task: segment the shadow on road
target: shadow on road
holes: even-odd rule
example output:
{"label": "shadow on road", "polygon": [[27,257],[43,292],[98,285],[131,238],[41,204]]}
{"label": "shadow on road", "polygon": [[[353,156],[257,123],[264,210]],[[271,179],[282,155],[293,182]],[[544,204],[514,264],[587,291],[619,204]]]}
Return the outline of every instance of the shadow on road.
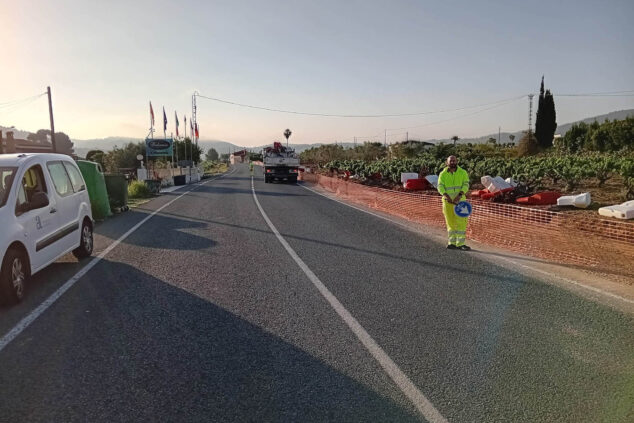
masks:
{"label": "shadow on road", "polygon": [[[226,185],[224,186],[203,186],[194,192],[200,192],[214,194],[245,194],[252,195],[251,189],[239,188],[234,188]],[[302,197],[307,195],[305,194],[298,194],[287,192],[259,191],[256,194],[266,196],[285,197],[289,196],[296,197]]]}
{"label": "shadow on road", "polygon": [[418,421],[411,411],[380,395],[295,346],[226,310],[126,264],[103,260],[52,308],[44,319],[29,329],[29,342],[18,339],[7,347],[0,362],[0,384],[3,388],[0,407],[5,421],[131,421],[144,420],[179,421]]}
{"label": "shadow on road", "polygon": [[[391,254],[384,251],[380,251],[361,248],[354,246],[341,244],[293,235],[288,233],[280,232],[284,238],[310,242],[327,246],[337,248],[368,254],[380,256],[399,261],[403,261],[450,271],[476,276],[480,276],[505,282],[520,284],[528,283],[526,279],[521,277],[515,277],[508,275],[504,277],[499,277],[494,274],[478,272],[471,269],[458,267],[430,260],[415,259],[401,255]],[[271,231],[243,225],[239,225],[212,220],[202,219],[198,217],[191,217],[179,216],[179,217],[209,224],[214,224],[264,233],[272,234]],[[170,215],[170,213],[162,213]]]}

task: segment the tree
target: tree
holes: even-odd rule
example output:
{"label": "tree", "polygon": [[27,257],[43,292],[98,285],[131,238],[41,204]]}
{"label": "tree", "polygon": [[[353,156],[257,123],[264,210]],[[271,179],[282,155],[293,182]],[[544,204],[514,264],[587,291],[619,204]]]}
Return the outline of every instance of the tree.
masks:
{"label": "tree", "polygon": [[603,152],[607,150],[612,144],[610,133],[606,125],[601,125],[598,129],[594,131],[590,137],[591,145],[593,150]]}
{"label": "tree", "polygon": [[455,135],[451,137],[452,142],[453,140],[453,145],[455,146],[457,142],[460,138],[456,135]]}
{"label": "tree", "polygon": [[621,164],[620,174],[624,181],[625,188],[624,197],[626,201],[634,199],[634,160],[623,160]]}
{"label": "tree", "polygon": [[219,157],[219,156],[218,152],[213,148],[211,148],[207,151],[206,155],[206,159],[209,161],[218,161]]}
{"label": "tree", "polygon": [[227,153],[225,153],[220,155],[219,160],[222,162],[229,162],[230,155]]}
{"label": "tree", "polygon": [[549,90],[544,91],[544,77],[542,77],[535,127],[535,134],[539,145],[543,150],[552,146],[555,132],[557,127],[556,118],[556,114],[553,96]]}
{"label": "tree", "polygon": [[200,162],[200,159],[202,155],[202,149],[195,144],[188,136],[182,140],[178,141],[174,141],[174,159],[178,158],[178,161],[185,161],[190,162],[192,161],[196,163]]}
{"label": "tree", "polygon": [[497,140],[493,137],[489,137],[487,141],[487,144],[493,144],[493,145],[497,144]]}
{"label": "tree", "polygon": [[511,134],[510,133],[509,138],[510,142],[513,143],[514,143],[515,137],[515,135]]}
{"label": "tree", "polygon": [[261,153],[248,152],[248,157],[249,161],[262,161],[263,159],[263,157]]}
{"label": "tree", "polygon": [[573,125],[564,135],[562,138],[561,144],[564,150],[571,153],[575,153],[581,150],[585,144],[585,140],[589,132],[589,128],[587,124],[583,122],[581,122]]}
{"label": "tree", "polygon": [[145,142],[139,142],[137,143],[129,143],[120,148],[116,146],[104,155],[103,161],[105,165],[105,169],[109,172],[115,173],[119,171],[119,169],[126,168],[136,168],[139,166],[139,162],[136,157],[138,155],[145,157]]}
{"label": "tree", "polygon": [[520,141],[518,147],[517,146],[518,157],[522,157],[526,156],[533,155],[539,152],[539,145],[537,140],[534,134],[526,132]]}
{"label": "tree", "polygon": [[95,162],[100,164],[103,170],[104,168],[105,170],[105,164],[104,157],[105,159],[105,154],[103,151],[99,150],[90,150],[86,155],[86,160]]}
{"label": "tree", "polygon": [[[74,145],[69,136],[62,132],[55,132],[56,148],[56,152],[58,153],[71,155],[74,154]],[[32,133],[27,136],[27,139],[34,142],[50,145],[52,143],[48,140],[51,134],[51,131],[47,129],[40,129],[34,134]]]}

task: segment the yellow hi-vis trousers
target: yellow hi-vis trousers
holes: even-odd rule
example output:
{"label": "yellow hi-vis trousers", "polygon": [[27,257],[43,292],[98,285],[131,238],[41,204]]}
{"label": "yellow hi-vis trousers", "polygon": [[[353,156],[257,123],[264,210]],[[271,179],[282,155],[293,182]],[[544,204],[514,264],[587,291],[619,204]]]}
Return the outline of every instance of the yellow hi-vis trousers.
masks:
{"label": "yellow hi-vis trousers", "polygon": [[445,218],[448,234],[448,244],[452,244],[459,247],[465,244],[466,236],[466,231],[468,219],[467,217],[460,217],[456,215],[454,209],[455,205],[448,202],[443,199],[442,201],[443,205],[443,214]]}

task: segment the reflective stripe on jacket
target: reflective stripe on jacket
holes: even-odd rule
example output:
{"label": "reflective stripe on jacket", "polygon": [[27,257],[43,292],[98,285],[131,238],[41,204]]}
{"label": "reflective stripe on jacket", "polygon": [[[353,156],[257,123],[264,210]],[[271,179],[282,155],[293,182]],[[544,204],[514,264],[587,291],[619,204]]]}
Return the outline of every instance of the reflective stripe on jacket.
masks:
{"label": "reflective stripe on jacket", "polygon": [[[440,173],[438,183],[438,191],[441,195],[448,194],[453,200],[459,192],[467,193],[469,186],[469,178],[467,172],[462,168],[458,166],[455,172],[451,173],[447,167]],[[463,201],[466,197],[464,195],[462,199]]]}

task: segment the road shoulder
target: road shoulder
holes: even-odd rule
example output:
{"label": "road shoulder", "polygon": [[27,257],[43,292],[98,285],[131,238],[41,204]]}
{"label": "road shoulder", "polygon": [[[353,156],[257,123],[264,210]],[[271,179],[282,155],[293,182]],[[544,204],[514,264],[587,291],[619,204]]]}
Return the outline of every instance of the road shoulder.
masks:
{"label": "road shoulder", "polygon": [[[481,259],[546,283],[560,287],[587,299],[609,306],[620,311],[634,314],[634,286],[616,282],[600,274],[588,269],[583,269],[576,266],[558,264],[535,258],[474,241],[468,240],[469,245],[474,249],[468,253],[476,255]],[[355,203],[346,201],[316,185],[302,182],[297,184],[317,194],[361,211],[391,222],[443,245],[446,243],[446,231],[440,228],[424,225],[414,222]]]}

